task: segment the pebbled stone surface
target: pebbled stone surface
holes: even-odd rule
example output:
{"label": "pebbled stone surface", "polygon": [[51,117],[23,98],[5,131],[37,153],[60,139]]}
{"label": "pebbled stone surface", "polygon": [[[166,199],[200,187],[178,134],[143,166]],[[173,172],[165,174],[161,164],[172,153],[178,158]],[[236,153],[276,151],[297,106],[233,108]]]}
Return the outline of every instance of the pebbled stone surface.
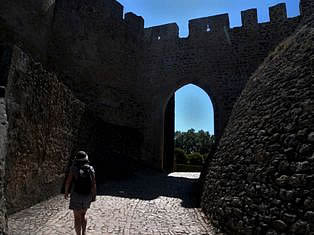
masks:
{"label": "pebbled stone surface", "polygon": [[[100,234],[145,234],[149,235],[158,234],[183,234],[206,235],[217,234],[209,223],[200,209],[196,207],[194,191],[199,173],[173,173],[168,175],[160,173],[146,171],[141,171],[127,180],[111,181],[99,186],[97,200],[92,205],[87,214],[88,220],[87,234],[91,234],[95,235]],[[9,216],[9,229],[12,235],[29,234],[50,234],[74,234],[72,212],[68,208],[68,201],[63,199],[63,195],[59,195],[51,199],[38,204],[30,208]]]}
{"label": "pebbled stone surface", "polygon": [[313,53],[314,17],[304,21],[294,35],[283,42],[272,52],[251,78],[235,105],[227,127],[214,155],[207,163],[207,173],[204,183],[201,205],[207,215],[228,234],[262,234],[313,235],[314,231],[313,215],[314,203],[314,190],[313,186],[314,172],[314,146],[312,141],[314,128],[314,106]]}

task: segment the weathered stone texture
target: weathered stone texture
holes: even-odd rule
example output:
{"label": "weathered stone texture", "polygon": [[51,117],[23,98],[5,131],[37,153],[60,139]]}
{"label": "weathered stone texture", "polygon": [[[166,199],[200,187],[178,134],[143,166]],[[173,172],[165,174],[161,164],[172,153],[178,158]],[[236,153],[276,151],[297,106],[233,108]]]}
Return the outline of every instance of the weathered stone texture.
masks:
{"label": "weathered stone texture", "polygon": [[313,16],[314,8],[314,1],[310,0],[300,0],[300,14],[304,17],[309,17]]}
{"label": "weathered stone texture", "polygon": [[75,147],[80,126],[81,117],[85,109],[85,105],[75,98],[67,88],[57,80],[55,75],[47,72],[43,69],[41,64],[35,62],[20,50],[16,47],[13,52],[6,91],[6,99],[8,120],[9,124],[8,129],[8,140],[6,169],[8,213],[31,205],[50,196],[60,192],[65,169],[71,154]]}
{"label": "weathered stone texture", "polygon": [[46,57],[46,53],[48,38],[50,33],[51,23],[53,16],[55,0],[31,0],[27,1],[13,0],[2,0],[0,4],[0,22],[5,24],[13,31],[14,35],[13,39],[14,43],[22,47],[24,51],[31,53],[36,59],[40,58],[42,62],[45,62]]}
{"label": "weathered stone texture", "polygon": [[[300,0],[301,16],[287,19],[284,3],[270,8],[271,22],[258,24],[256,8],[241,12],[243,27],[230,28],[228,15],[224,14],[191,20],[189,24],[190,34],[188,38],[179,38],[177,24],[169,24],[144,29],[144,19],[132,13],[123,14],[123,6],[114,0],[73,0],[43,1],[33,0],[29,2],[4,0],[0,4],[0,86],[7,86],[6,91],[9,127],[7,157],[8,202],[10,212],[30,205],[58,192],[65,168],[72,153],[79,147],[87,151],[101,174],[99,178],[105,177],[108,170],[125,172],[126,168],[119,165],[118,158],[128,166],[130,159],[142,161],[148,165],[159,169],[171,167],[172,159],[163,157],[171,153],[164,146],[173,144],[172,130],[173,112],[173,95],[176,90],[189,83],[199,86],[210,96],[214,107],[215,132],[217,139],[221,137],[229,119],[232,108],[246,84],[248,79],[276,46],[294,32],[301,19],[313,13],[313,0]],[[299,81],[287,83],[292,88],[284,93],[277,92],[286,87],[285,83],[260,90],[262,96],[270,96],[263,99],[258,97],[250,110],[244,112],[239,117],[244,126],[254,122],[248,129],[233,130],[241,138],[230,139],[230,146],[234,143],[248,156],[255,155],[257,162],[272,158],[276,159],[268,163],[282,173],[272,179],[273,167],[267,174],[274,184],[265,188],[280,195],[271,202],[277,206],[271,213],[275,218],[260,220],[277,230],[302,230],[312,214],[312,197],[296,198],[306,209],[305,215],[290,210],[290,201],[301,192],[293,189],[289,185],[293,182],[303,187],[303,183],[311,180],[311,176],[304,174],[312,168],[312,159],[301,159],[291,165],[289,159],[312,152],[313,134],[306,128],[293,132],[299,122],[304,123],[307,118],[303,112],[311,105],[294,106],[289,111],[289,103],[306,95],[304,77],[298,73],[299,67],[283,67],[284,71],[267,70],[265,76],[275,72],[281,75],[278,79],[284,78],[285,73],[291,73],[290,81],[295,81],[292,75],[301,77]],[[208,172],[224,178],[227,173],[218,174],[227,169],[233,172],[232,181],[225,183],[231,186],[240,177],[242,171],[252,173],[246,177],[253,182],[264,182],[254,180],[262,175],[256,174],[250,158],[243,158],[237,175],[237,163],[223,169],[215,164]],[[236,205],[232,211],[234,218],[241,218],[244,209],[240,206],[243,198],[240,194],[232,203]],[[254,193],[264,188],[263,184],[258,186],[252,183],[255,188],[248,197],[253,203],[248,208],[265,206],[255,201]],[[17,49],[12,52],[9,47],[16,44],[41,63],[37,63]],[[284,122],[269,124],[273,117],[285,115]],[[286,55],[287,65],[294,62],[295,56],[302,59],[301,55]],[[280,205],[288,208],[282,216],[277,216]],[[253,114],[255,103],[266,101],[261,105]],[[283,103],[277,111],[271,108],[277,103]],[[244,148],[246,141],[251,141],[252,148]],[[287,135],[275,128],[287,128]],[[245,217],[240,224],[250,224]],[[285,156],[289,156],[288,161],[280,161]],[[215,189],[225,188],[216,184]],[[258,136],[262,141],[254,141]],[[297,92],[302,92],[293,99]]]}
{"label": "weathered stone texture", "polygon": [[314,228],[313,218],[314,202],[313,194],[314,148],[313,136],[314,130],[314,116],[313,43],[314,31],[312,18],[305,23],[296,33],[278,46],[267,58],[250,79],[235,106],[215,155],[207,165],[208,169],[202,197],[202,206],[208,216],[229,234],[313,234]]}
{"label": "weathered stone texture", "polygon": [[[17,9],[21,10],[21,14],[17,16],[12,7],[16,1],[6,1],[2,3],[4,11],[0,11],[0,21],[14,31],[12,41],[21,41],[21,45],[34,55],[39,51],[47,57],[41,60],[49,70],[58,73],[58,79],[65,83],[80,100],[87,104],[94,113],[105,122],[115,125],[139,129],[144,137],[142,155],[147,163],[157,168],[163,168],[163,142],[171,137],[164,135],[165,117],[165,111],[169,100],[177,89],[191,82],[202,88],[210,97],[214,106],[215,132],[217,139],[221,136],[229,118],[234,103],[240,94],[248,79],[272,49],[294,31],[302,17],[287,18],[284,3],[270,8],[271,22],[258,24],[256,8],[241,12],[243,27],[230,28],[228,14],[192,19],[189,23],[190,34],[188,38],[179,38],[177,24],[169,24],[144,29],[144,18],[128,12],[123,19],[123,6],[114,0],[77,1],[71,0],[47,1],[36,4],[37,0],[33,0],[30,5],[16,4]],[[43,19],[38,27],[39,33],[34,33],[34,22]],[[17,24],[21,17],[27,18],[22,26]],[[307,0],[303,0],[301,8],[312,3]],[[52,18],[49,10],[53,11]],[[21,36],[25,34],[26,40]],[[23,42],[30,46],[24,46]]]}
{"label": "weathered stone texture", "polygon": [[273,17],[271,22],[257,24],[256,8],[242,12],[243,27],[230,28],[228,14],[213,16],[190,20],[189,25],[189,36],[185,38],[178,38],[178,28],[176,24],[168,24],[145,29],[143,54],[140,61],[139,74],[141,83],[137,85],[145,92],[140,93],[147,113],[150,114],[145,123],[146,128],[144,132],[146,156],[152,156],[152,161],[158,168],[161,164],[159,159],[163,152],[161,148],[163,141],[165,120],[165,111],[170,98],[176,90],[187,84],[191,83],[200,87],[209,95],[213,104],[214,112],[215,136],[219,139],[227,123],[234,103],[239,96],[248,79],[277,44],[293,33],[299,22],[300,17],[286,18],[284,3],[270,8]]}
{"label": "weathered stone texture", "polygon": [[[5,202],[6,204],[5,193],[5,166],[6,155],[7,133],[7,129],[8,125],[6,111],[5,99],[4,99],[3,95],[0,95],[0,234],[7,234],[7,224],[6,209]],[[0,85],[0,90],[3,89]]]}
{"label": "weathered stone texture", "polygon": [[144,22],[143,18],[130,13],[125,15],[125,19],[122,18],[123,12],[123,8],[118,2],[111,0],[105,1],[101,0],[91,1],[87,1],[61,0],[56,2],[55,12],[48,52],[49,67],[55,71],[63,75],[58,77],[68,86],[70,87],[78,98],[86,103],[94,110],[95,110],[104,121],[117,125],[133,127],[137,127],[142,126],[144,112],[137,98],[137,73],[138,53],[141,49],[141,43],[144,27]]}
{"label": "weathered stone texture", "polygon": [[140,129],[124,126],[114,125],[103,121],[95,107],[87,105],[75,98],[71,91],[59,81],[55,75],[46,71],[41,64],[34,61],[19,49],[15,48],[10,59],[10,63],[7,81],[6,96],[9,126],[7,162],[6,166],[8,170],[6,175],[8,211],[10,213],[26,207],[60,192],[65,173],[73,153],[79,149],[83,149],[88,152],[91,161],[97,171],[97,178],[99,182],[110,176],[121,176],[129,173],[132,169],[132,159],[141,160],[141,145],[143,138]]}

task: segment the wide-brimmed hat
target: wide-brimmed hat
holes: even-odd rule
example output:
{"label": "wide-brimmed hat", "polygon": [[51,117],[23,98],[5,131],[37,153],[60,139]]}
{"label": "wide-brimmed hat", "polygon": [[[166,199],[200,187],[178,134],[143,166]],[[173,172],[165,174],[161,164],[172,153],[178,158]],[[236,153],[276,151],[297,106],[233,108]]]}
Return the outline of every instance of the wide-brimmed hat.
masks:
{"label": "wide-brimmed hat", "polygon": [[75,160],[78,161],[82,162],[84,161],[88,162],[89,161],[87,153],[83,151],[78,151],[75,157]]}

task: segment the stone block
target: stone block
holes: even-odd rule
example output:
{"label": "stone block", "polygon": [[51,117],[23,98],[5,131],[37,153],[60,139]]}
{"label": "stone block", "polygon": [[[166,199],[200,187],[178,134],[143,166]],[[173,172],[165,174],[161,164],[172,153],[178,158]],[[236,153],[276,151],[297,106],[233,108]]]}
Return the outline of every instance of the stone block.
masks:
{"label": "stone block", "polygon": [[309,17],[314,15],[314,1],[312,0],[300,0],[300,15],[304,18]]}
{"label": "stone block", "polygon": [[7,132],[8,124],[7,119],[6,108],[5,99],[0,96],[0,234],[6,234],[7,230],[7,222],[5,196],[5,182],[4,178],[5,174],[5,162],[7,151]]}
{"label": "stone block", "polygon": [[114,0],[112,0],[111,7],[111,16],[117,19],[122,19],[123,17],[123,6],[118,2]]}
{"label": "stone block", "polygon": [[143,32],[144,28],[144,20],[141,16],[137,16],[137,15],[131,12],[129,12],[125,14],[125,18],[124,20],[130,29],[136,33],[140,33]]}
{"label": "stone block", "polygon": [[166,24],[164,25],[151,27],[144,30],[144,35],[145,39],[150,39],[154,41],[162,40],[177,39],[179,34],[179,29],[176,23],[169,23],[171,24]]}
{"label": "stone block", "polygon": [[189,21],[189,34],[194,36],[195,35],[202,32],[216,32],[223,31],[230,28],[230,25],[229,18],[228,14],[220,14],[222,15],[218,15],[201,18],[193,19]]}
{"label": "stone block", "polygon": [[257,9],[247,9],[249,10],[241,11],[242,25],[243,27],[248,28],[252,28],[257,27],[258,22],[257,15]]}
{"label": "stone block", "polygon": [[281,22],[286,20],[287,18],[287,14],[286,5],[285,3],[281,3],[269,8],[269,11],[270,21],[275,23],[277,22]]}

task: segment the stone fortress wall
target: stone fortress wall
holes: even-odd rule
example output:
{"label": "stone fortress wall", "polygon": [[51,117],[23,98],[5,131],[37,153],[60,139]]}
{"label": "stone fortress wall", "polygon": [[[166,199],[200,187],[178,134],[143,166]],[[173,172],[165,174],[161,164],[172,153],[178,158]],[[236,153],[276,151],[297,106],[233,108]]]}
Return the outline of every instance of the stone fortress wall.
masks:
{"label": "stone fortress wall", "polygon": [[[7,197],[10,210],[14,211],[35,203],[57,193],[61,178],[61,173],[74,151],[80,146],[87,150],[101,173],[104,166],[116,156],[123,156],[125,160],[132,158],[159,169],[166,167],[166,161],[171,170],[171,156],[164,155],[164,140],[169,146],[173,142],[171,131],[174,118],[173,112],[169,111],[165,119],[165,110],[173,110],[173,93],[185,84],[192,83],[204,89],[211,98],[215,112],[215,134],[220,138],[228,121],[233,105],[239,96],[248,79],[273,49],[283,40],[293,33],[303,17],[313,14],[313,4],[311,0],[300,0],[301,17],[287,18],[284,3],[270,8],[270,22],[258,24],[256,9],[241,12],[243,26],[230,29],[227,14],[196,19],[189,21],[190,34],[188,38],[179,38],[177,24],[170,24],[144,29],[144,19],[132,13],[126,13],[123,19],[123,6],[114,0],[68,0],[44,1],[32,0],[30,5],[14,0],[1,2],[0,13],[0,45],[11,49],[1,51],[0,73],[0,86],[6,86],[6,111],[9,115],[9,129],[6,160],[7,170]],[[51,133],[49,125],[44,123],[44,119],[50,120],[58,131]],[[47,100],[59,98],[61,110]],[[49,118],[58,116],[62,117],[66,126]],[[45,150],[41,150],[43,138],[50,141]],[[26,191],[38,195],[33,198],[22,196]],[[21,63],[31,64],[21,71],[17,69]],[[21,183],[13,187],[12,178],[21,179]],[[25,84],[25,90],[20,88],[20,84]],[[51,84],[52,92],[45,84]],[[42,186],[35,189],[37,182]],[[16,156],[22,152],[26,156]],[[40,115],[47,112],[50,116]],[[61,134],[61,140],[55,136]],[[18,105],[11,101],[18,100]],[[60,158],[58,164],[53,163]],[[35,167],[34,173],[29,171]],[[31,184],[26,188],[26,182]]]}
{"label": "stone fortress wall", "polygon": [[[186,84],[192,83],[204,89],[210,97],[213,103],[215,111],[215,135],[220,137],[225,126],[233,105],[250,76],[271,50],[281,41],[293,32],[299,21],[300,17],[287,19],[285,5],[280,4],[270,8],[270,22],[258,24],[256,8],[241,12],[243,26],[230,29],[228,14],[190,20],[189,24],[190,34],[188,38],[179,38],[177,24],[170,24],[144,29],[144,19],[132,13],[127,13],[123,19],[123,6],[114,0],[100,1],[65,1],[47,2],[53,12],[52,16],[46,16],[49,30],[43,25],[40,31],[48,32],[38,41],[44,41],[46,46],[39,50],[41,55],[47,56],[41,59],[47,69],[58,74],[58,78],[68,86],[78,98],[87,104],[104,122],[137,129],[143,136],[142,160],[157,168],[163,168],[163,142],[172,140],[164,130],[165,121],[173,122],[174,116],[169,116],[169,120],[165,120],[165,111],[167,103],[177,89]],[[20,15],[13,20],[8,15],[2,14],[3,21],[13,23],[21,20]],[[38,22],[35,18],[24,23],[28,25],[27,32],[35,32],[35,27],[31,22]],[[15,31],[19,40],[23,42],[24,31],[18,31],[16,25],[10,25]],[[28,39],[34,44],[28,48],[35,47],[37,40]],[[16,6],[12,0],[9,6]],[[29,12],[21,6],[25,12]],[[26,14],[26,18],[31,17]]]}
{"label": "stone fortress wall", "polygon": [[227,126],[214,155],[207,164],[207,172],[203,186],[202,207],[215,224],[220,227],[228,234],[300,234],[309,235],[314,233],[314,192],[313,188],[314,170],[314,74],[313,68],[314,54],[313,48],[314,28],[314,16],[301,25],[296,33],[278,46],[266,59],[249,80],[240,97],[235,104]]}
{"label": "stone fortress wall", "polygon": [[50,73],[43,69],[42,65],[34,61],[17,47],[7,48],[10,52],[10,65],[8,69],[8,82],[5,88],[5,98],[7,121],[8,121],[6,147],[6,160],[5,189],[8,214],[32,205],[55,194],[60,192],[69,158],[77,147],[79,140],[83,118],[86,111],[86,105],[74,97],[71,91],[58,81],[55,74]]}
{"label": "stone fortress wall", "polygon": [[6,233],[8,228],[7,227],[6,215],[7,211],[5,203],[6,203],[5,194],[5,164],[6,148],[7,132],[8,124],[7,120],[6,107],[4,95],[4,91],[3,87],[0,87],[0,183],[0,231],[4,233]]}
{"label": "stone fortress wall", "polygon": [[[6,26],[12,33],[9,41],[5,41],[10,43],[14,43],[21,47],[26,52],[31,54],[36,60],[40,60],[42,63],[46,61],[46,56],[48,39],[50,35],[50,28],[53,17],[54,11],[54,0],[47,0],[43,1],[39,0],[22,1],[12,0],[14,1],[6,0],[1,1],[0,16],[0,23],[1,27]],[[2,31],[1,32],[1,37],[6,34]]]}
{"label": "stone fortress wall", "polygon": [[[228,14],[206,17],[189,21],[189,36],[185,38],[178,38],[178,28],[176,24],[169,24],[144,29],[144,48],[139,69],[142,91],[143,101],[147,101],[145,108],[151,114],[150,119],[144,124],[148,127],[144,134],[145,146],[150,146],[146,155],[154,157],[153,162],[162,166],[161,158],[162,152],[161,147],[165,141],[168,145],[172,142],[173,129],[164,133],[163,125],[167,122],[174,123],[174,115],[165,118],[165,111],[168,103],[176,90],[185,85],[191,83],[200,87],[209,95],[214,107],[215,136],[219,139],[228,120],[234,103],[239,96],[248,79],[263,61],[270,51],[293,32],[299,23],[301,17],[287,18],[285,4],[279,4],[270,8],[270,22],[257,24],[257,9],[251,9],[241,12],[243,27],[230,28]],[[164,156],[165,160],[170,157]]]}
{"label": "stone fortress wall", "polygon": [[[60,193],[69,162],[77,150],[83,149],[89,153],[92,164],[97,165],[98,172],[97,177],[99,183],[104,176],[114,172],[113,168],[124,166],[116,161],[125,161],[128,165],[127,157],[139,155],[139,151],[135,146],[140,148],[141,136],[132,128],[122,128],[116,125],[105,123],[93,113],[86,104],[76,98],[70,89],[60,82],[55,74],[46,71],[41,64],[35,61],[17,47],[3,46],[0,50],[1,60],[6,61],[8,66],[3,66],[2,71],[6,77],[2,77],[5,87],[1,86],[1,95],[6,97],[1,99],[1,143],[1,157],[6,158],[6,167],[5,181],[1,181],[5,186],[5,195],[8,213],[12,213],[16,211],[30,206],[40,201]],[[1,169],[4,174],[4,160]],[[124,171],[116,173],[123,175]]]}
{"label": "stone fortress wall", "polygon": [[[0,85],[5,88],[7,94],[14,93],[11,97],[6,98],[6,109],[10,114],[7,152],[6,196],[9,213],[19,210],[60,192],[65,169],[71,156],[79,149],[84,149],[89,153],[92,161],[98,165],[98,172],[104,172],[104,175],[98,174],[99,181],[122,161],[128,162],[126,158],[140,158],[142,135],[139,130],[142,122],[143,110],[135,100],[131,86],[134,72],[126,70],[134,70],[136,66],[132,64],[134,60],[135,49],[131,52],[125,51],[130,43],[132,47],[137,36],[133,33],[140,28],[134,22],[138,17],[130,13],[122,21],[122,6],[114,1],[109,1],[101,8],[90,1],[66,1],[50,2],[53,12],[48,25],[39,23],[38,14],[45,18],[46,14],[41,15],[40,9],[34,8],[31,15],[28,4],[22,5],[17,1],[1,2],[0,39],[1,46],[0,57]],[[34,66],[29,66],[22,72],[15,68],[23,60]],[[14,60],[12,53],[17,50],[15,44],[28,54],[21,52],[22,56]],[[93,30],[100,45],[94,45],[95,41],[90,36]],[[124,76],[124,80],[120,81],[120,87],[116,84],[116,79]],[[101,24],[97,29],[91,27],[102,21],[107,24]],[[100,10],[99,15],[92,11],[90,7]],[[10,105],[17,98],[19,105]],[[121,38],[122,41],[115,42],[114,37]],[[83,29],[72,27],[72,22]],[[57,37],[58,33],[57,28],[64,37]],[[74,96],[81,99],[73,103]],[[42,116],[37,111],[48,113]],[[77,18],[87,22],[76,22]],[[21,96],[17,93],[23,93],[23,88],[26,94]],[[52,124],[43,123],[44,119]],[[76,58],[67,62],[70,57]],[[84,51],[84,43],[88,45]],[[80,49],[79,58],[76,53]],[[124,174],[118,170],[116,174]],[[78,36],[79,42],[74,41]],[[20,84],[26,85],[21,89]],[[18,8],[19,14],[15,14]],[[34,35],[28,38],[28,34]],[[68,16],[69,11],[73,14]],[[16,78],[15,74],[21,77]],[[108,34],[109,29],[112,33]]]}

